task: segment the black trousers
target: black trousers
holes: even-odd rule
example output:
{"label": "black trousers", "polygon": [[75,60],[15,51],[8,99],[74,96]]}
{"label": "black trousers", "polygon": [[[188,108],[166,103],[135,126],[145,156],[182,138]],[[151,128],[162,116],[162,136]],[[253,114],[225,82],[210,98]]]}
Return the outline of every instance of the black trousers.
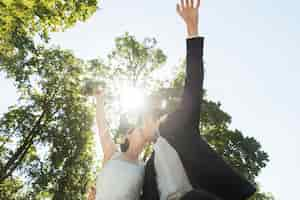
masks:
{"label": "black trousers", "polygon": [[212,194],[205,191],[198,190],[195,190],[191,191],[184,195],[180,200],[221,200],[221,199],[217,197]]}

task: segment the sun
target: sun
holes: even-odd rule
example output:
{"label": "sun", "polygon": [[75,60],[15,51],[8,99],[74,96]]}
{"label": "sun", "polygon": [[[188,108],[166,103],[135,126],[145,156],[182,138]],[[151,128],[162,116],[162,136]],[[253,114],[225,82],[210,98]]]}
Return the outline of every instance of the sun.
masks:
{"label": "sun", "polygon": [[127,86],[126,85],[121,88],[120,99],[121,108],[123,112],[129,112],[140,111],[145,105],[145,101],[146,99],[144,94],[143,89],[140,88]]}

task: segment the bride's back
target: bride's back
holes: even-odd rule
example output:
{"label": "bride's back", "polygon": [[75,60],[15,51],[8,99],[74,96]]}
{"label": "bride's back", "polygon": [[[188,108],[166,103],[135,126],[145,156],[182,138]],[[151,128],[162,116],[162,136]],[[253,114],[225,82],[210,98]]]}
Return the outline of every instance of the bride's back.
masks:
{"label": "bride's back", "polygon": [[140,163],[134,163],[123,159],[121,153],[117,152],[113,155],[112,159],[107,162],[97,177],[96,188],[96,200],[138,200],[139,198],[143,183],[144,173],[144,164]]}

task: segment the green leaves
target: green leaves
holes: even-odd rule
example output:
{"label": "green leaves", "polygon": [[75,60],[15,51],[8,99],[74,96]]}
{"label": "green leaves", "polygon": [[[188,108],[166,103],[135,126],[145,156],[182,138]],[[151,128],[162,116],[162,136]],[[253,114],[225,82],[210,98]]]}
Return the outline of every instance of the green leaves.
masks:
{"label": "green leaves", "polygon": [[[4,181],[15,174],[21,173],[23,177],[26,175],[30,184],[27,189],[32,191],[33,198],[36,194],[50,194],[54,197],[65,199],[71,192],[73,194],[72,199],[81,199],[86,192],[86,188],[91,179],[91,170],[93,159],[91,126],[92,126],[93,117],[90,106],[86,103],[86,99],[81,93],[81,88],[79,83],[82,81],[81,74],[85,67],[84,63],[73,56],[70,52],[57,49],[49,49],[39,48],[31,57],[27,62],[22,61],[27,68],[19,69],[8,67],[7,71],[10,77],[15,79],[17,85],[22,91],[19,104],[11,108],[0,120],[1,142],[1,155],[0,182]],[[19,74],[25,75],[20,78]]]}
{"label": "green leaves", "polygon": [[163,65],[166,61],[166,57],[162,50],[156,48],[157,41],[153,38],[145,38],[143,42],[136,41],[136,38],[128,33],[125,33],[124,35],[115,39],[116,44],[115,48],[108,57],[109,59],[109,64],[114,73],[113,74],[120,77],[124,77],[135,85],[147,79],[153,71]]}
{"label": "green leaves", "polygon": [[[54,199],[84,199],[87,187],[92,178],[91,171],[93,159],[91,126],[93,117],[90,106],[86,103],[86,99],[81,93],[82,74],[86,69],[85,63],[73,56],[70,52],[57,49],[48,49],[35,45],[33,38],[39,36],[42,42],[48,42],[50,32],[62,30],[74,25],[78,21],[84,21],[96,11],[98,0],[77,0],[73,1],[57,0],[24,0],[20,1],[0,0],[0,68],[9,78],[13,79],[20,95],[18,104],[12,107],[0,118],[0,199],[43,199],[47,197]],[[20,180],[27,181],[25,188]]]}
{"label": "green leaves", "polygon": [[2,59],[12,58],[20,53],[19,51],[32,51],[34,48],[33,41],[33,37],[39,35],[41,39],[47,41],[49,32],[63,30],[72,26],[78,21],[84,21],[96,11],[97,7],[97,0],[78,0],[74,1],[54,0],[24,0],[20,1],[0,0],[0,64]]}
{"label": "green leaves", "polygon": [[15,179],[11,178],[4,181],[5,182],[0,183],[0,199],[11,200],[21,200],[22,198],[22,196],[18,192],[22,187],[22,181],[19,179]]}

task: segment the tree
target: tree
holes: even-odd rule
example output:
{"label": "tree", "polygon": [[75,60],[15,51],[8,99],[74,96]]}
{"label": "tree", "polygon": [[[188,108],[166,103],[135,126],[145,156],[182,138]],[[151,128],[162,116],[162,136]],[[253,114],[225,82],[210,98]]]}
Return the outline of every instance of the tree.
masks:
{"label": "tree", "polygon": [[21,196],[18,192],[22,187],[22,181],[17,179],[11,178],[6,180],[0,184],[0,199],[11,200],[18,200],[22,198],[22,194]]}
{"label": "tree", "polygon": [[270,193],[267,193],[261,192],[259,189],[253,196],[248,199],[251,200],[275,200],[274,196]]}
{"label": "tree", "polygon": [[26,74],[22,71],[15,70],[14,66],[8,67],[6,72],[9,77],[15,80],[15,84],[21,93],[18,104],[10,108],[8,112],[4,114],[0,121],[1,145],[0,181],[1,185],[0,192],[6,191],[2,184],[11,178],[26,177],[21,180],[26,183],[25,194],[28,198],[42,199],[46,196],[55,199],[84,199],[87,187],[92,178],[91,175],[91,168],[93,160],[92,141],[93,134],[91,130],[93,119],[91,107],[87,104],[86,99],[81,93],[80,83],[82,74],[84,70],[84,63],[80,60],[75,58],[70,52],[57,49],[46,49],[40,46],[34,55],[25,62],[21,61],[23,69],[27,69]]}
{"label": "tree", "polygon": [[149,77],[153,71],[154,71],[164,64],[166,60],[166,56],[161,49],[155,48],[158,42],[153,38],[146,38],[141,42],[137,41],[135,37],[126,32],[124,35],[115,39],[116,46],[108,57],[111,68],[113,74],[119,78],[119,79],[123,77],[132,82],[133,85],[140,84],[147,80],[149,81]]}
{"label": "tree", "polygon": [[72,1],[58,0],[0,0],[0,65],[3,59],[4,60],[17,56],[22,56],[24,59],[28,54],[28,52],[34,51],[35,46],[33,38],[38,35],[42,40],[47,41],[49,38],[49,32],[63,30],[72,26],[78,21],[84,21],[90,17],[97,9],[97,0],[76,0]]}
{"label": "tree", "polygon": [[[70,53],[55,49],[48,50],[36,46],[35,39],[40,39],[41,43],[48,42],[50,32],[64,30],[72,26],[78,21],[86,21],[97,9],[98,0],[77,0],[73,1],[55,0],[0,0],[0,70],[6,73],[8,77],[13,79],[20,95],[18,105],[13,106],[0,118],[0,199],[42,199],[47,196],[56,199],[81,199],[90,180],[90,165],[92,161],[91,150],[92,146],[90,133],[91,117],[90,109],[86,104],[86,100],[80,96],[80,87],[73,82],[81,80],[79,71],[83,70],[83,63],[73,57]],[[71,64],[75,64],[70,72],[61,70],[65,64]],[[68,120],[67,114],[73,115]]]}

